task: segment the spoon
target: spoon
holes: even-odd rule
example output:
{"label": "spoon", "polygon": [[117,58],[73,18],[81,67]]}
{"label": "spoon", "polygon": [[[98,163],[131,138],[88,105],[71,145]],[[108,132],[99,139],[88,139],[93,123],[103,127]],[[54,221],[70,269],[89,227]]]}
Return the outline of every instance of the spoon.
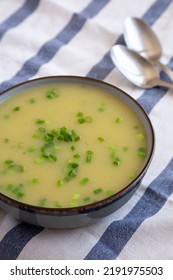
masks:
{"label": "spoon", "polygon": [[153,64],[140,55],[134,51],[129,49],[125,46],[121,45],[117,45],[113,46],[110,52],[111,57],[113,61],[122,74],[135,85],[142,88],[151,88],[157,86],[161,86],[171,88],[173,89],[173,84],[162,80],[160,80],[159,72],[156,69]]}
{"label": "spoon", "polygon": [[129,48],[138,52],[147,59],[151,61],[153,63],[158,66],[173,80],[173,73],[166,65],[162,64],[159,60],[162,55],[162,48],[158,38],[149,25],[147,24],[142,20],[138,18],[134,17],[130,17],[125,20],[124,33],[124,38],[126,43]]}

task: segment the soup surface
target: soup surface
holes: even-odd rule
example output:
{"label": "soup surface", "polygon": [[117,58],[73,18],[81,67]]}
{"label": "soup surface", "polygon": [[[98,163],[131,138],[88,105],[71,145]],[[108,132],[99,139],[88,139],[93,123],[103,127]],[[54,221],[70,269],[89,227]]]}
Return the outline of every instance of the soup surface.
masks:
{"label": "soup surface", "polygon": [[144,164],[147,148],[147,142],[145,130],[141,122],[132,109],[115,96],[99,88],[81,84],[70,83],[70,84],[61,83],[36,87],[17,94],[0,104],[0,188],[0,192],[16,200],[38,206],[45,207],[74,207],[87,204],[101,200],[118,192],[138,175]]}

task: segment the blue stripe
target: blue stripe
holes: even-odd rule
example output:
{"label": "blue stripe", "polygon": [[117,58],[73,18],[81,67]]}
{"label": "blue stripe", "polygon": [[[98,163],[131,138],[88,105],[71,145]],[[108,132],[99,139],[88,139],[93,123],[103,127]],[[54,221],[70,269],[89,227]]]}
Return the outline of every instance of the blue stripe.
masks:
{"label": "blue stripe", "polygon": [[43,229],[42,227],[38,227],[25,223],[20,223],[10,230],[4,237],[0,243],[0,260],[14,260],[17,258],[21,251],[28,242],[33,237],[40,233]]}
{"label": "blue stripe", "polygon": [[10,16],[3,22],[0,25],[0,40],[1,40],[5,33],[9,30],[15,27],[20,24],[36,10],[40,2],[40,0],[26,0],[26,1],[22,7],[20,8],[14,13]]}
{"label": "blue stripe", "polygon": [[173,192],[173,171],[173,158],[167,166],[161,173],[148,187],[143,195],[137,203],[133,208],[127,215],[126,217],[121,220],[116,221],[112,223],[106,230],[100,239],[85,258],[86,259],[103,260],[101,259],[107,260],[116,259],[122,250],[129,240],[145,219],[149,218],[157,213],[163,206],[169,197]]}
{"label": "blue stripe", "polygon": [[21,82],[29,79],[34,76],[42,65],[49,62],[55,55],[61,47],[69,43],[82,28],[85,23],[89,18],[93,18],[110,0],[93,0],[82,12],[78,14],[74,14],[68,23],[63,30],[59,33],[52,39],[45,43],[40,49],[37,54],[25,62],[21,69],[9,80],[4,82],[0,86],[1,92],[11,86]]}
{"label": "blue stripe", "polygon": [[[110,57],[110,49],[99,62],[88,72],[87,77],[92,77],[97,79],[104,80],[108,75],[115,67]],[[142,17],[143,21],[144,19],[148,24],[153,25],[161,15],[161,14],[165,12],[165,11],[172,2],[172,0],[159,0],[153,3],[153,4],[146,12]],[[119,35],[121,36],[116,40],[115,44],[125,44],[123,37],[123,35]]]}

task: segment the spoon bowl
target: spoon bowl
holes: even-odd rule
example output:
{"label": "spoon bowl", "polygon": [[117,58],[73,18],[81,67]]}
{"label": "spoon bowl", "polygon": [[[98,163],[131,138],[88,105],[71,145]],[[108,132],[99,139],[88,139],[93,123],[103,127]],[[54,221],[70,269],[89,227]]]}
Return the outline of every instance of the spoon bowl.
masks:
{"label": "spoon bowl", "polygon": [[142,20],[138,18],[134,17],[130,17],[125,20],[124,29],[124,37],[127,47],[139,53],[140,55],[149,60],[156,65],[161,69],[173,80],[173,73],[168,67],[161,63],[159,59],[161,58],[162,54],[162,48],[159,39],[149,25]]}
{"label": "spoon bowl", "polygon": [[117,45],[113,46],[110,53],[112,60],[123,75],[130,81],[137,86],[143,88],[151,88],[157,86],[162,86],[166,87],[173,88],[173,84],[160,80],[159,74],[157,70],[153,65],[153,64],[140,55],[134,51],[129,49],[125,46],[121,45]]}

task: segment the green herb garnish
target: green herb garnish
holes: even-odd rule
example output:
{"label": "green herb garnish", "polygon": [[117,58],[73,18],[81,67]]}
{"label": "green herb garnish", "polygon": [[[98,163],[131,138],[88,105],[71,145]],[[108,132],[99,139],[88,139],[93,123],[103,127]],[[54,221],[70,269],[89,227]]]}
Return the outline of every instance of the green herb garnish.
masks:
{"label": "green herb garnish", "polygon": [[78,112],[77,115],[77,117],[81,118],[81,116],[82,118],[84,114],[82,112]]}
{"label": "green herb garnish", "polygon": [[113,159],[113,164],[117,166],[119,166],[121,161],[119,157],[117,157]]}
{"label": "green herb garnish", "polygon": [[23,189],[23,184],[8,184],[6,188],[7,188],[7,190],[11,192],[11,193],[15,195],[16,199],[21,199],[24,195],[24,193],[22,189]]}
{"label": "green herb garnish", "polygon": [[102,192],[104,190],[102,188],[98,188],[94,190],[93,191],[94,194],[98,194]]}
{"label": "green herb garnish", "polygon": [[33,178],[32,180],[32,184],[38,184],[39,183],[39,179],[37,178]]}
{"label": "green herb garnish", "polygon": [[98,137],[98,139],[100,142],[104,142],[106,140],[102,137]]}
{"label": "green herb garnish", "polygon": [[49,99],[53,99],[58,97],[60,95],[58,94],[56,89],[52,89],[50,90],[46,93],[46,97]]}
{"label": "green herb garnish", "polygon": [[40,164],[44,162],[45,160],[45,158],[41,156],[35,159],[35,163]]}
{"label": "green herb garnish", "polygon": [[45,124],[45,120],[39,119],[37,119],[35,123],[38,124]]}
{"label": "green herb garnish", "polygon": [[85,202],[91,201],[90,200],[91,198],[90,197],[86,197],[82,200]]}
{"label": "green herb garnish", "polygon": [[139,133],[136,135],[137,139],[141,141],[145,139],[145,137],[143,133]]}
{"label": "green herb garnish", "polygon": [[13,111],[16,112],[20,110],[20,108],[21,107],[17,106],[13,108]]}
{"label": "green herb garnish", "polygon": [[84,185],[89,182],[89,180],[86,176],[85,178],[83,178],[80,182],[81,185]]}
{"label": "green herb garnish", "polygon": [[91,162],[93,158],[94,152],[90,150],[89,149],[86,153],[86,162],[89,163]]}
{"label": "green herb garnish", "polygon": [[47,202],[47,200],[48,199],[44,198],[40,200],[38,204],[38,206],[43,207],[44,207]]}
{"label": "green herb garnish", "polygon": [[83,112],[79,112],[77,113],[78,121],[80,124],[87,123],[92,123],[93,122],[93,118],[90,116],[84,116],[84,113]]}
{"label": "green herb garnish", "polygon": [[57,181],[57,186],[63,186],[64,185],[64,181],[65,180],[61,179]]}
{"label": "green herb garnish", "polygon": [[77,159],[79,159],[81,157],[80,154],[75,154],[73,157]]}
{"label": "green herb garnish", "polygon": [[24,172],[25,168],[23,165],[17,164],[12,160],[8,159],[4,161],[5,167],[6,165],[7,170],[13,170],[13,171],[21,173]]}
{"label": "green herb garnish", "polygon": [[113,195],[115,193],[111,190],[107,190],[106,192],[106,196],[109,197]]}
{"label": "green herb garnish", "polygon": [[122,117],[118,117],[115,119],[115,123],[118,124],[122,124],[123,122],[123,118]]}
{"label": "green herb garnish", "polygon": [[146,156],[146,152],[145,148],[141,147],[137,150],[137,152],[138,156],[142,158],[145,158]]}
{"label": "green herb garnish", "polygon": [[62,208],[62,205],[58,202],[56,202],[55,205],[56,208]]}
{"label": "green herb garnish", "polygon": [[27,148],[27,150],[28,152],[32,152],[36,150],[37,149],[34,145]]}

